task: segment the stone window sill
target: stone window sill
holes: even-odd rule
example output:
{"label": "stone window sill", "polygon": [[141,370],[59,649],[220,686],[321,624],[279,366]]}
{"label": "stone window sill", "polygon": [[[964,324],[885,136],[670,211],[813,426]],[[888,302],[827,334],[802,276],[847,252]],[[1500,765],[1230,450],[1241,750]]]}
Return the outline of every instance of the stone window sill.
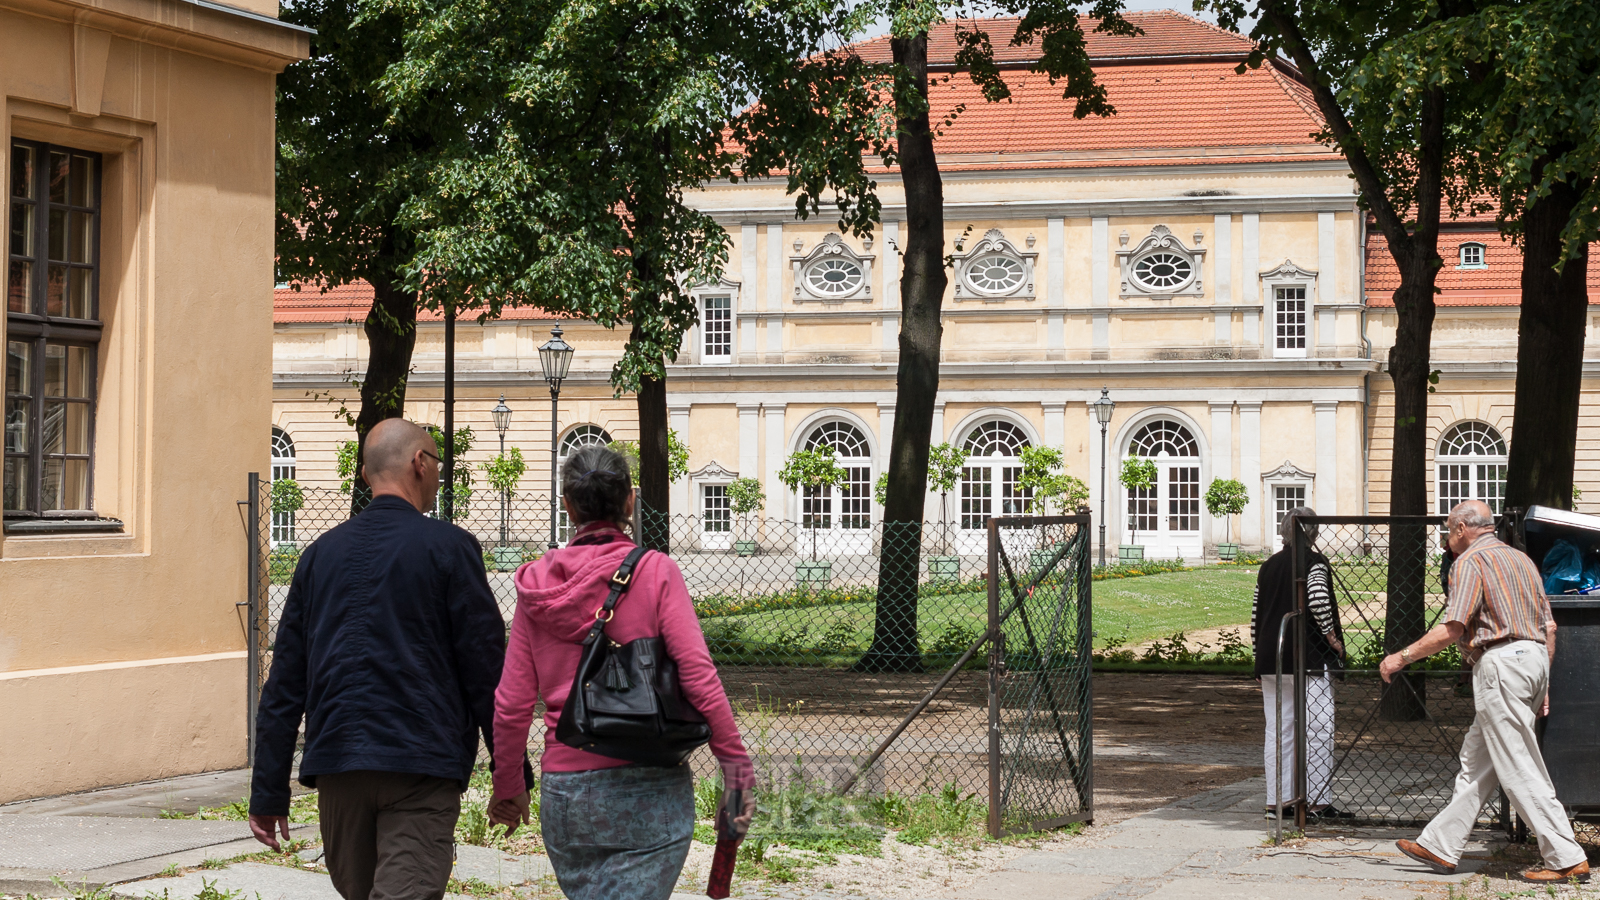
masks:
{"label": "stone window sill", "polygon": [[121,520],[108,518],[78,519],[34,518],[28,519],[7,520],[4,524],[4,533],[8,535],[66,535],[89,534],[120,534],[124,532],[124,524]]}

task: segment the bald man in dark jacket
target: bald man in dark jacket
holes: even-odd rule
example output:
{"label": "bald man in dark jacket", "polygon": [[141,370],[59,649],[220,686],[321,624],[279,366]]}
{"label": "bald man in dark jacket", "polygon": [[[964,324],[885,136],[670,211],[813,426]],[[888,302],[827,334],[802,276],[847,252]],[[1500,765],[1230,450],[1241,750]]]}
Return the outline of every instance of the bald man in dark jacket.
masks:
{"label": "bald man in dark jacket", "polygon": [[363,473],[375,495],[365,511],[319,538],[302,554],[289,591],[258,713],[250,823],[258,840],[277,848],[276,832],[287,838],[290,770],[301,719],[305,719],[305,742],[298,779],[317,790],[326,861],[335,886],[346,900],[435,900],[443,896],[452,866],[454,829],[482,734],[487,745],[493,730],[494,696],[504,658],[504,620],[487,583],[480,545],[466,530],[425,516],[436,500],[440,467],[432,436],[411,422],[393,418],[378,424],[368,436]]}

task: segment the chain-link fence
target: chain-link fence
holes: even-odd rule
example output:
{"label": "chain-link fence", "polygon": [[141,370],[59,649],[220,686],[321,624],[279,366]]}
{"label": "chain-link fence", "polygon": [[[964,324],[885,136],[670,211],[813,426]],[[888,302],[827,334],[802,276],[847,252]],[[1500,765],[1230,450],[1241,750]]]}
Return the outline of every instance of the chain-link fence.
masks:
{"label": "chain-link fence", "polygon": [[[1293,544],[1298,614],[1284,631],[1279,663],[1285,673],[1282,715],[1283,792],[1288,800],[1304,798],[1311,807],[1332,804],[1361,822],[1422,826],[1448,804],[1459,768],[1458,753],[1474,715],[1470,676],[1454,647],[1413,665],[1386,684],[1378,675],[1379,661],[1425,634],[1440,619],[1445,601],[1440,545],[1442,517],[1298,517]],[[1343,662],[1324,666],[1327,647],[1343,650]],[[1306,668],[1296,680],[1295,660],[1306,659]],[[1485,813],[1503,819],[1493,803]]]}
{"label": "chain-link fence", "polygon": [[[1086,517],[1010,520],[975,539],[940,525],[874,523],[842,517],[808,517],[806,522],[733,516],[658,515],[645,511],[642,528],[665,540],[683,575],[744,736],[779,815],[763,822],[770,832],[829,824],[794,819],[819,796],[954,797],[953,803],[986,807],[992,829],[1040,826],[1088,818],[1089,525]],[[270,666],[271,643],[301,550],[351,515],[351,498],[344,492],[310,489],[288,492],[257,484],[258,528],[252,539],[259,563],[251,689],[252,703]],[[477,494],[454,505],[452,520],[479,539],[493,592],[508,623],[516,607],[515,569],[545,552],[551,533],[550,506],[544,497]],[[716,765],[706,750],[692,759],[698,775],[712,777]],[[993,626],[1005,651],[983,655]],[[856,817],[831,806],[826,814],[847,825]],[[529,750],[538,759],[543,736],[536,728]],[[1006,585],[1001,609],[995,609],[997,579]],[[556,537],[564,542],[570,527],[558,517]],[[996,758],[991,741],[995,733],[1007,741]],[[991,759],[1015,763],[1002,772]]]}

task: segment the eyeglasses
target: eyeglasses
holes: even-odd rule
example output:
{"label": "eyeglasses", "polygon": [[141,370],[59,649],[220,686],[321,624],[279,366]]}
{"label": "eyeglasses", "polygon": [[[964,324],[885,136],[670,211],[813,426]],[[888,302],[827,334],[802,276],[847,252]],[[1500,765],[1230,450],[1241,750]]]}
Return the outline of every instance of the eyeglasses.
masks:
{"label": "eyeglasses", "polygon": [[424,449],[419,452],[435,460],[435,462],[442,466],[442,459],[437,455]]}

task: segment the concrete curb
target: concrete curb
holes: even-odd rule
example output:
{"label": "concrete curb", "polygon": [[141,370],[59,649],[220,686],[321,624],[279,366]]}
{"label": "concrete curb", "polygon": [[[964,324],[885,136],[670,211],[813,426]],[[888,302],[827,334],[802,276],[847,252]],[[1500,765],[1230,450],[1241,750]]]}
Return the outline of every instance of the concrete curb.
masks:
{"label": "concrete curb", "polygon": [[[0,894],[26,895],[30,893],[42,898],[67,897],[72,895],[70,890],[84,886],[95,889],[155,877],[169,866],[194,867],[209,859],[227,859],[268,849],[252,838],[226,841],[176,852],[86,870],[50,871],[20,868],[0,868]],[[290,826],[291,839],[314,839],[321,835],[317,824]],[[70,888],[64,891],[54,880],[63,881]]]}

